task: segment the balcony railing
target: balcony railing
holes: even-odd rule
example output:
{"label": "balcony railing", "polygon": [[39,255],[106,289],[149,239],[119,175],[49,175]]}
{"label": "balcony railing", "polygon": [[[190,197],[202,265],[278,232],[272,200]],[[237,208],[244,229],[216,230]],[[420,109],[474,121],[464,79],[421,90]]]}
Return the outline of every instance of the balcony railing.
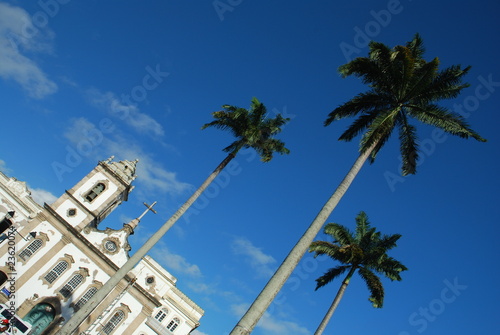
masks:
{"label": "balcony railing", "polygon": [[159,322],[155,318],[151,317],[148,317],[146,321],[146,325],[147,325],[152,329],[159,335],[173,335],[171,334],[173,333],[166,329],[166,327]]}

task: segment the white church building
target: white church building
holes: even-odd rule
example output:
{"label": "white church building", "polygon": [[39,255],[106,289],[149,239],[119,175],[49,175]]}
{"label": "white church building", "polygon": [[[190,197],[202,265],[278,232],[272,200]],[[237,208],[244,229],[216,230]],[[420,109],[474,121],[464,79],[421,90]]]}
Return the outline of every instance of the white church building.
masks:
{"label": "white church building", "polygon": [[[143,215],[127,223],[119,230],[100,228],[100,224],[117,206],[126,201],[133,188],[137,161],[115,161],[111,158],[101,162],[85,177],[51,204],[39,205],[32,199],[25,183],[0,173],[0,318],[9,318],[13,326],[8,333],[13,334],[49,335],[56,334],[61,326],[98,291],[107,280],[127,261],[129,248],[128,237],[132,234]],[[176,287],[176,278],[150,257],[146,255],[80,326],[76,334],[121,334],[132,335],[171,334],[185,335],[197,328],[204,311]],[[149,205],[145,212],[153,208]]]}

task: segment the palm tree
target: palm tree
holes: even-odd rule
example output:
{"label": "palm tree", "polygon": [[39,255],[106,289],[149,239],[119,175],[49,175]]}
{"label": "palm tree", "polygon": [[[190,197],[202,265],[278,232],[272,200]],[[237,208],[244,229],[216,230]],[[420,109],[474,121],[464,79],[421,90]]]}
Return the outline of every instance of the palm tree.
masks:
{"label": "palm tree", "polygon": [[371,228],[367,215],[361,211],[356,218],[356,230],[355,235],[342,225],[334,223],[330,223],[325,226],[324,232],[333,237],[334,242],[320,241],[312,242],[309,251],[315,253],[315,257],[319,255],[326,255],[343,264],[330,269],[323,275],[316,280],[317,284],[316,290],[326,285],[342,274],[348,272],[339,289],[331,306],[314,334],[318,335],[322,334],[343,296],[352,276],[357,272],[366,284],[371,294],[369,300],[375,308],[382,308],[384,297],[384,289],[378,274],[384,275],[390,279],[401,281],[400,272],[408,269],[398,261],[387,255],[387,251],[395,247],[397,242],[401,235],[397,234],[383,236],[372,227]]}
{"label": "palm tree", "polygon": [[258,99],[252,98],[250,110],[228,105],[222,106],[223,110],[212,113],[215,120],[202,126],[202,129],[213,127],[231,131],[236,138],[234,142],[224,149],[228,153],[226,157],[191,196],[154,235],[135,253],[129,259],[83,307],[76,312],[73,316],[61,329],[57,334],[62,335],[71,335],[83,321],[112,290],[119,282],[146,254],[190,207],[210,184],[236,155],[242,148],[252,148],[256,150],[263,162],[268,162],[272,159],[275,152],[281,154],[288,154],[289,152],[284,143],[274,137],[290,119],[284,118],[279,114],[274,118],[267,118],[267,112],[265,106]]}
{"label": "palm tree", "polygon": [[387,141],[394,129],[398,127],[403,159],[403,175],[416,173],[416,164],[418,157],[418,147],[416,137],[416,128],[408,122],[411,117],[423,123],[437,127],[451,134],[464,138],[471,137],[480,141],[486,141],[470,128],[462,117],[437,104],[438,100],[456,98],[462,89],[470,85],[461,82],[463,77],[469,70],[469,66],[462,69],[458,64],[440,71],[438,58],[428,62],[423,59],[424,50],[421,38],[417,33],[414,38],[404,46],[399,45],[391,49],[382,43],[370,42],[369,56],[357,58],[338,69],[343,77],[355,75],[371,88],[366,92],[360,94],[332,111],[325,122],[325,126],[343,118],[359,116],[352,125],[341,135],[340,140],[349,141],[362,133],[360,153],[354,164],[308,228],[230,334],[235,335],[249,334],[253,329],[293,271],[315,237],[347,190],[367,159],[373,162],[377,153]]}

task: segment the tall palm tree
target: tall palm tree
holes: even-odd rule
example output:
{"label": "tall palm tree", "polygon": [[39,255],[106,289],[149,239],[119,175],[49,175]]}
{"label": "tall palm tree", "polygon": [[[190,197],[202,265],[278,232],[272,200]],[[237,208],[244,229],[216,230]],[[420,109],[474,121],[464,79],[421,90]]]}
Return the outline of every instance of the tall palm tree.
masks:
{"label": "tall palm tree", "polygon": [[326,255],[342,264],[330,269],[323,275],[316,280],[317,284],[316,290],[326,285],[342,274],[347,273],[328,311],[314,334],[318,335],[322,334],[343,296],[352,276],[357,272],[366,284],[371,294],[369,300],[375,308],[382,308],[384,298],[384,289],[378,274],[384,275],[390,279],[401,281],[400,272],[407,270],[405,266],[393,258],[387,255],[387,251],[397,246],[396,242],[402,236],[398,234],[382,236],[375,228],[370,226],[367,215],[361,211],[356,218],[356,230],[354,235],[347,227],[334,223],[330,223],[325,226],[324,232],[333,237],[334,242],[322,241],[313,241],[308,251],[315,252],[315,257],[319,255]]}
{"label": "tall palm tree", "polygon": [[417,33],[414,38],[404,46],[399,45],[391,49],[382,43],[370,42],[369,56],[357,58],[338,69],[343,77],[353,75],[359,77],[371,88],[366,92],[360,94],[332,111],[325,122],[325,126],[343,118],[358,116],[352,125],[341,135],[340,140],[349,141],[362,133],[360,153],[354,164],[308,228],[230,334],[235,335],[249,334],[253,329],[293,271],[315,237],[349,187],[368,158],[373,162],[377,153],[387,141],[394,129],[398,127],[403,159],[403,175],[416,173],[418,147],[416,139],[416,128],[408,122],[411,117],[423,123],[437,127],[451,134],[464,138],[473,138],[480,141],[486,141],[470,128],[462,117],[437,104],[438,100],[456,98],[462,89],[470,85],[462,82],[463,76],[469,71],[469,67],[464,68],[455,65],[440,71],[438,58],[428,62],[423,59],[424,50],[422,38]]}
{"label": "tall palm tree", "polygon": [[283,142],[273,137],[281,131],[281,127],[290,120],[282,117],[280,113],[274,118],[268,118],[265,106],[254,97],[249,110],[229,105],[222,106],[223,110],[212,113],[215,120],[202,126],[202,130],[208,127],[214,127],[224,130],[230,130],[237,140],[222,150],[229,152],[227,156],[208,177],[186,202],[182,205],[162,227],[150,237],[148,241],[136,252],[128,260],[84,306],[76,312],[73,316],[61,329],[57,334],[62,335],[72,334],[83,321],[112,290],[119,282],[146,254],[190,207],[210,184],[236,155],[242,148],[252,148],[256,150],[263,162],[269,162],[273,157],[273,153],[286,154],[290,153]]}

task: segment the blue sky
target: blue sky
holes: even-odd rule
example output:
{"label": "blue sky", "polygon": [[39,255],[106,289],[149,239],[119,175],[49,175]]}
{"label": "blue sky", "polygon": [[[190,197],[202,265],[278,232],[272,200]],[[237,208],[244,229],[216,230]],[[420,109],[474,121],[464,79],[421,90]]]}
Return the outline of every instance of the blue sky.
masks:
{"label": "blue sky", "polygon": [[[356,158],[358,142],[342,143],[336,140],[350,122],[343,121],[325,128],[322,124],[331,110],[366,89],[356,78],[340,79],[336,68],[354,57],[367,55],[367,41],[373,39],[392,46],[405,43],[418,31],[425,41],[427,60],[439,56],[442,67],[454,64],[473,65],[466,79],[472,85],[459,97],[442,104],[462,114],[476,131],[489,140],[486,144],[435,133],[428,127],[419,125],[421,159],[416,176],[400,177],[397,137],[391,138],[374,164],[365,166],[329,220],[354,228],[354,217],[364,209],[373,225],[386,234],[402,233],[398,246],[391,254],[409,267],[401,282],[384,281],[386,294],[384,309],[373,309],[367,300],[369,293],[359,278],[354,279],[325,333],[398,335],[431,334],[498,334],[496,315],[500,293],[498,287],[498,154],[499,143],[497,110],[500,100],[500,69],[498,64],[499,4],[495,1],[335,1],[251,1],[235,0],[203,1],[46,1],[34,2],[0,1],[0,83],[3,126],[0,150],[0,170],[28,183],[37,198],[49,202],[71,187],[99,162],[113,155],[118,159],[140,159],[137,184],[128,202],[101,225],[116,228],[143,212],[142,202],[157,202],[158,215],[146,214],[131,242],[133,250],[166,220],[226,155],[220,150],[232,142],[231,136],[215,129],[199,130],[224,103],[247,108],[254,95],[267,106],[270,117],[280,112],[291,119],[280,136],[292,153],[262,164],[250,150],[241,153],[201,199],[164,237],[150,254],[178,278],[178,286],[206,311],[196,335],[227,335],[321,208]],[[253,334],[312,335],[333,299],[339,281],[314,292],[315,279],[335,263],[306,255]]]}

